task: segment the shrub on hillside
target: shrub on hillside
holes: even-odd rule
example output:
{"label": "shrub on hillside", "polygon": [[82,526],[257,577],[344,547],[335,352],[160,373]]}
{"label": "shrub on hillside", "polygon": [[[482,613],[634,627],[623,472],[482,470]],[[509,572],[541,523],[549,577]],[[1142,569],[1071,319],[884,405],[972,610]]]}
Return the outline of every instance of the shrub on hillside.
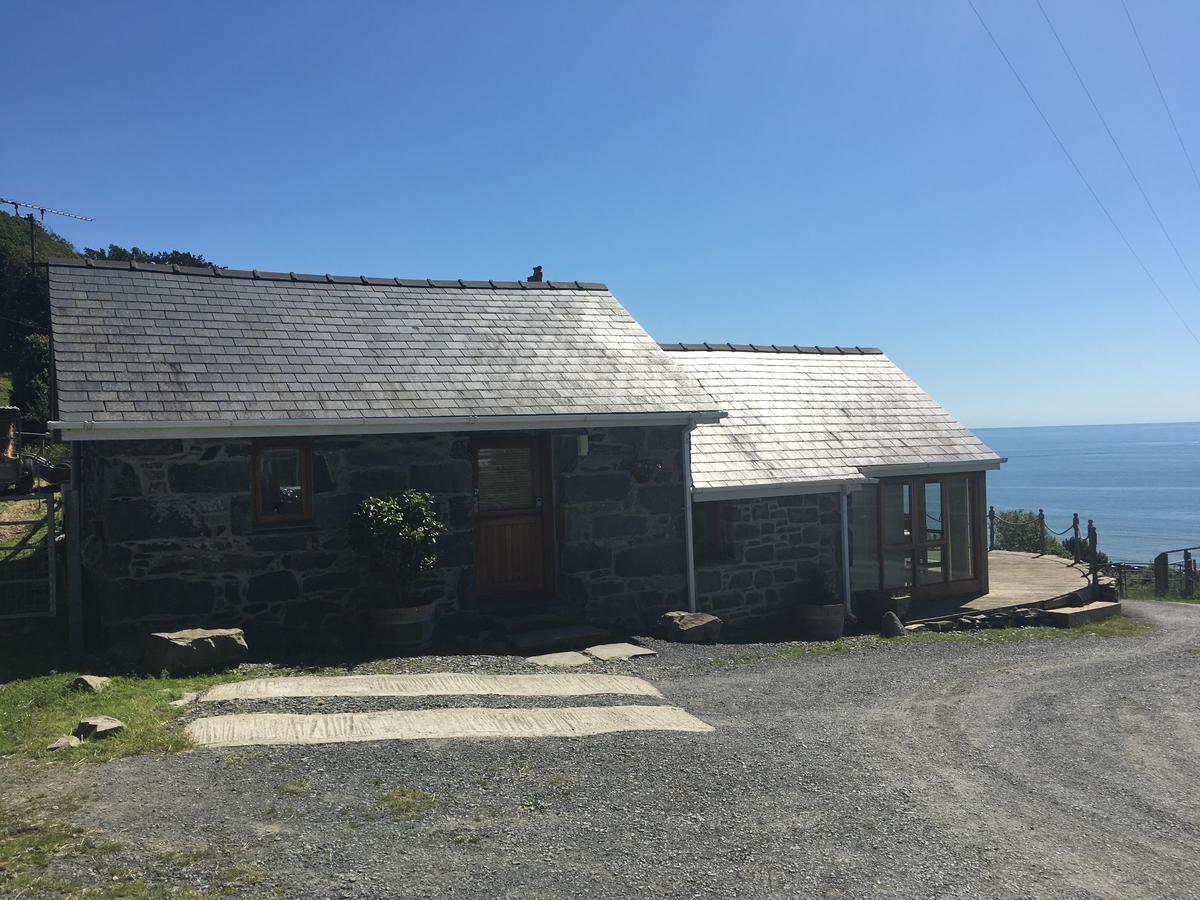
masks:
{"label": "shrub on hillside", "polygon": [[[995,523],[994,549],[1033,553],[1038,553],[1043,551],[1037,513],[1026,510],[995,510]],[[1047,531],[1044,552],[1048,555],[1070,558],[1073,554],[1056,537]]]}
{"label": "shrub on hillside", "polygon": [[27,428],[43,429],[51,417],[50,402],[50,345],[48,336],[43,334],[34,334],[27,336],[18,354],[12,378],[12,386],[8,404],[21,408],[23,421]]}

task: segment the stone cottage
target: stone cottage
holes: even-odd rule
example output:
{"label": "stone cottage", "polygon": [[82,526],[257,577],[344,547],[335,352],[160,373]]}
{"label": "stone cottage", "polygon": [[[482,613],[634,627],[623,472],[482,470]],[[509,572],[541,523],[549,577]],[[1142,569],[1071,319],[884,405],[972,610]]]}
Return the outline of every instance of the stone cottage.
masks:
{"label": "stone cottage", "polygon": [[347,541],[351,512],[363,498],[412,488],[432,493],[450,529],[438,567],[414,588],[442,611],[522,609],[538,597],[554,601],[591,621],[643,629],[665,611],[689,606],[686,542],[689,432],[697,423],[718,421],[719,408],[688,373],[674,364],[601,283],[405,280],[59,260],[50,264],[58,433],[73,446],[81,495],[85,611],[114,639],[177,626],[240,624],[260,636],[354,628],[355,612],[377,590]]}
{"label": "stone cottage", "polygon": [[814,578],[827,580],[853,613],[853,591],[905,587],[922,596],[987,592],[983,477],[1001,461],[876,349],[656,344],[601,283],[438,281],[300,274],[60,259],[49,266],[57,411],[53,429],[71,445],[80,518],[83,613],[97,632],[118,640],[165,627],[242,625],[260,642],[300,635],[361,633],[360,610],[387,600],[349,544],[350,514],[364,498],[415,489],[431,493],[450,530],[436,568],[413,585],[414,598],[450,613],[521,620],[550,612],[559,619],[644,630],[670,609],[718,612],[737,633],[778,624]]}

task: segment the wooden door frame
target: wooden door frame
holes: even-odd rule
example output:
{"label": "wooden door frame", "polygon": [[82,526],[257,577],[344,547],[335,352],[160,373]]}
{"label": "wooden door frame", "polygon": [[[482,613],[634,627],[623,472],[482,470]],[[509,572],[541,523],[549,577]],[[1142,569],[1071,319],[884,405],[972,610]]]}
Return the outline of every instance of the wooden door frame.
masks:
{"label": "wooden door frame", "polygon": [[[483,449],[513,447],[532,447],[536,463],[535,485],[542,500],[541,510],[543,590],[548,594],[557,594],[557,560],[556,507],[553,445],[552,434],[537,434],[525,436],[507,435],[477,438],[472,443],[472,461],[475,507],[472,518],[473,547],[478,539],[476,524],[480,516],[488,517],[494,514],[478,510],[479,462],[479,451]],[[506,595],[487,595],[477,591],[477,600],[501,599]],[[494,515],[498,518],[503,517],[506,511],[497,511]]]}
{"label": "wooden door frame", "polygon": [[[985,544],[981,542],[982,501],[986,476],[984,472],[942,473],[931,472],[926,474],[889,477],[881,477],[876,486],[876,505],[879,584],[882,590],[894,590],[886,587],[884,557],[888,549],[907,548],[913,551],[912,583],[911,588],[914,599],[928,599],[956,595],[981,595],[987,592],[987,564]],[[944,481],[960,477],[965,478],[968,484],[972,539],[972,563],[974,574],[970,579],[948,580],[930,585],[918,585],[916,577],[916,552],[923,546],[937,544],[942,545],[946,575],[950,574],[949,539],[945,519],[945,490],[940,491],[943,509],[943,540],[938,542],[916,542],[918,523],[917,511],[919,502],[922,518],[924,514],[924,492],[921,488],[926,481]],[[910,487],[910,514],[912,518],[912,543],[904,545],[883,543],[883,492],[885,483],[907,483]]]}

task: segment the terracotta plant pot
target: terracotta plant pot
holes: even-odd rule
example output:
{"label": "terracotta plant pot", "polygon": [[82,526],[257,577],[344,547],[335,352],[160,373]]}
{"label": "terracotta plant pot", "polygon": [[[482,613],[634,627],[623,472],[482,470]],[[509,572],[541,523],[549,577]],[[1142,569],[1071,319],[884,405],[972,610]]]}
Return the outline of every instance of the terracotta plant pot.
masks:
{"label": "terracotta plant pot", "polygon": [[796,607],[794,618],[798,639],[807,641],[828,640],[838,640],[843,636],[845,623],[845,608],[841,603],[821,605],[801,605]]}
{"label": "terracotta plant pot", "polygon": [[436,603],[413,607],[378,608],[368,609],[368,620],[371,631],[369,639],[374,648],[404,655],[411,655],[425,652],[431,647],[434,630]]}

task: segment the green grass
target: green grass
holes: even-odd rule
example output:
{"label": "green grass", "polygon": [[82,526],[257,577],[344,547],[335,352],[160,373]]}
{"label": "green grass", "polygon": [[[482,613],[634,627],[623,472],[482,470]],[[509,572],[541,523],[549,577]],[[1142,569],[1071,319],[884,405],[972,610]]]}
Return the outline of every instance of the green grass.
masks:
{"label": "green grass", "polygon": [[8,405],[12,387],[12,374],[8,371],[0,371],[0,405]]}
{"label": "green grass", "polygon": [[281,796],[288,797],[298,796],[307,790],[308,784],[306,779],[299,778],[285,782],[279,785],[276,790]]}
{"label": "green grass", "polygon": [[[983,644],[1027,640],[1054,639],[1074,639],[1088,636],[1111,637],[1140,637],[1154,632],[1157,627],[1122,614],[1071,629],[1039,626],[947,632],[914,632],[903,638],[891,639],[876,635],[849,636],[836,641],[785,644],[775,648],[769,658],[790,658],[823,657],[873,650],[885,651],[889,648],[908,644],[945,643]],[[761,661],[763,657],[751,654],[739,654],[712,660],[712,665],[719,667],[740,665]]]}
{"label": "green grass", "polygon": [[[38,798],[20,804],[0,802],[0,897],[59,897],[74,900],[216,900],[257,884],[269,877],[268,872],[243,860],[222,863],[216,850],[206,849],[158,854],[155,876],[148,876],[140,864],[136,873],[112,864],[112,854],[122,849],[120,845],[99,840],[95,835],[69,822],[66,817],[70,807]],[[189,871],[186,879],[194,883],[197,875],[208,887],[203,891],[189,885],[172,884],[182,870],[204,865],[202,872]],[[77,862],[90,871],[84,883],[65,873],[64,863]]]}
{"label": "green grass", "polygon": [[[186,692],[202,690],[213,684],[238,679],[233,673],[182,678],[114,676],[106,690],[98,694],[72,692],[67,689],[77,672],[44,675],[0,685],[0,756],[10,755],[48,759],[58,762],[100,761],[148,752],[170,753],[190,747],[186,735],[172,723],[183,710],[170,704]],[[70,734],[82,717],[108,714],[126,723],[125,731],[107,739],[86,742],[77,748],[47,753],[44,748],[59,735]]]}
{"label": "green grass", "polygon": [[397,819],[415,819],[428,815],[441,804],[434,795],[424,791],[406,787],[400,787],[386,793],[380,801],[379,808]]}

